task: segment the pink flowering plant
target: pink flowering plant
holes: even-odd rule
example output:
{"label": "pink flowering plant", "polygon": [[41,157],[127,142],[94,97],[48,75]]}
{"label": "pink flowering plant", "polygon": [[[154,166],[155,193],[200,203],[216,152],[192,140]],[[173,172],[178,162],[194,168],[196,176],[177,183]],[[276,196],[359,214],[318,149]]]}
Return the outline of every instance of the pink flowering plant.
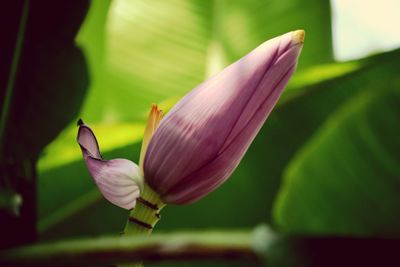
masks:
{"label": "pink flowering plant", "polygon": [[102,194],[110,202],[122,208],[131,210],[125,229],[125,234],[142,233],[150,233],[160,217],[160,211],[167,204],[188,204],[199,200],[214,190],[230,177],[271,112],[296,68],[297,62],[304,42],[304,30],[297,30],[280,36],[265,42],[245,56],[199,85],[180,100],[164,117],[156,104],[151,108],[142,144],[139,165],[127,159],[104,160],[101,155],[99,146],[94,133],[81,119],[78,123],[79,127],[77,139],[90,173]]}

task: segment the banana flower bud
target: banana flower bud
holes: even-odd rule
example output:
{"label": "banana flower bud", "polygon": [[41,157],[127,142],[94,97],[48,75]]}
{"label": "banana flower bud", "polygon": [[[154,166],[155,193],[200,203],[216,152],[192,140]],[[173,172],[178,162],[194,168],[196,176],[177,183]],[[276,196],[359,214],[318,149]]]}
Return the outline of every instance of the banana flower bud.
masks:
{"label": "banana flower bud", "polygon": [[143,142],[140,167],[128,160],[118,159],[107,161],[102,159],[96,139],[89,127],[81,122],[78,135],[78,141],[90,172],[104,197],[114,204],[123,208],[130,209],[134,207],[144,183],[143,179],[160,197],[164,203],[187,204],[202,198],[228,179],[237,166],[278,100],[295,69],[304,39],[304,30],[299,30],[288,33],[265,42],[245,56],[199,85],[179,101],[163,119],[153,108],[149,118],[148,127],[151,133]]}
{"label": "banana flower bud", "polygon": [[215,189],[228,178],[237,166],[278,100],[289,79],[295,70],[304,39],[304,30],[298,30],[275,38],[264,43],[242,58],[207,80],[195,88],[177,103],[161,122],[150,141],[144,161],[144,170],[146,182],[157,192],[166,203],[183,204],[194,202]]}

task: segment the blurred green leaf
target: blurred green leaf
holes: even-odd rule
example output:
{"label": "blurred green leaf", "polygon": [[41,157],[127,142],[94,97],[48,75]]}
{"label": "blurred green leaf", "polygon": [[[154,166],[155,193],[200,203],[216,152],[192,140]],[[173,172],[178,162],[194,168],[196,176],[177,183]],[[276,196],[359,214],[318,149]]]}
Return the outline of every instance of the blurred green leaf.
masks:
{"label": "blurred green leaf", "polygon": [[284,92],[279,104],[281,104],[286,100],[303,93],[306,93],[308,87],[325,82],[330,81],[337,78],[343,77],[356,71],[361,70],[364,66],[366,62],[362,61],[348,61],[350,62],[335,63],[316,65],[303,70],[298,70],[295,75],[291,78],[290,82]]}
{"label": "blurred green leaf", "polygon": [[[251,183],[258,183],[258,192],[262,196],[254,206],[262,205],[262,211],[270,223],[271,210],[275,197],[280,185],[284,170],[297,151],[307,142],[326,119],[351,97],[359,92],[366,90],[380,90],[383,84],[398,84],[398,77],[397,70],[400,66],[400,49],[391,52],[356,61],[341,63],[337,63],[332,72],[332,79],[315,76],[316,83],[299,88],[292,88],[277,106],[250,148],[239,168],[231,180],[236,179],[251,180]],[[352,65],[358,66],[345,71],[337,77],[337,70],[343,65],[345,69]],[[242,167],[246,166],[247,173],[239,174]],[[296,79],[302,77],[295,75]],[[224,185],[221,190],[226,190]]]}
{"label": "blurred green leaf", "polygon": [[400,228],[398,224],[400,217],[400,196],[398,191],[400,184],[400,132],[398,126],[400,114],[400,79],[396,78],[397,83],[381,83],[381,87],[374,90],[365,87],[363,92],[349,99],[340,109],[330,116],[313,137],[297,154],[288,166],[284,176],[285,180],[275,207],[275,220],[282,231],[292,233],[345,234],[372,236],[384,236],[389,237],[400,236]]}
{"label": "blurred green leaf", "polygon": [[220,3],[221,6],[220,13],[215,14],[214,18],[220,16],[221,27],[218,36],[222,43],[229,62],[234,59],[238,59],[251,50],[263,42],[269,39],[287,32],[303,28],[306,32],[306,43],[303,48],[301,59],[299,62],[299,71],[308,67],[320,64],[328,63],[333,61],[332,49],[331,22],[330,2],[314,0],[308,1],[293,0],[275,1],[242,0],[238,1],[214,0],[214,5]]}
{"label": "blurred green leaf", "polygon": [[240,1],[210,0],[202,1],[188,0],[158,1],[128,0],[112,1],[93,1],[90,11],[77,40],[88,56],[93,79],[82,115],[88,121],[122,121],[135,119],[154,102],[159,102],[172,96],[181,96],[193,88],[208,76],[241,57],[268,39],[299,28],[303,28],[311,33],[307,37],[307,44],[304,48],[300,68],[332,61],[330,14],[329,1],[312,0],[305,3],[299,0],[275,1]]}

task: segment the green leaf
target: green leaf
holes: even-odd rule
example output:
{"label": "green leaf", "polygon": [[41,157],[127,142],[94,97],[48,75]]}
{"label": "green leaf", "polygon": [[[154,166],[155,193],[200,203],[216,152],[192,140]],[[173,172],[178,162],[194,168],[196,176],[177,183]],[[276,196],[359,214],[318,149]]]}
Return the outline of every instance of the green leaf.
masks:
{"label": "green leaf", "polygon": [[400,217],[400,196],[398,191],[400,183],[400,132],[399,128],[400,106],[400,78],[396,82],[381,83],[379,90],[366,90],[350,99],[324,123],[315,135],[297,154],[287,167],[284,177],[284,183],[275,206],[275,218],[278,225],[283,231],[291,233],[336,234],[362,235],[367,236],[400,236],[400,228],[398,224]]}
{"label": "green leaf", "polygon": [[88,56],[93,82],[81,116],[88,121],[123,121],[137,119],[138,114],[148,109],[151,103],[162,101],[173,96],[181,96],[193,88],[211,74],[243,56],[266,40],[286,32],[302,28],[311,33],[307,38],[307,44],[304,48],[300,68],[332,61],[330,14],[329,2],[314,0],[305,3],[299,0],[273,1],[248,1],[242,0],[231,3],[223,0],[208,0],[204,1],[180,0],[166,1],[122,0],[113,2],[105,1],[94,1],[87,18],[77,40]]}
{"label": "green leaf", "polygon": [[[308,78],[304,79],[302,77],[307,77],[307,71],[301,71],[294,76],[296,83],[305,83],[304,87],[292,87],[274,110],[249,150],[241,164],[250,170],[247,175],[243,173],[237,178],[236,174],[231,178],[249,180],[253,183],[257,183],[263,195],[263,211],[266,215],[267,220],[271,222],[270,217],[272,207],[276,194],[279,189],[284,170],[294,155],[313,135],[321,125],[337,108],[351,97],[359,92],[369,89],[374,90],[381,90],[383,80],[388,84],[395,83],[398,79],[397,70],[400,66],[400,50],[391,52],[352,62],[339,63],[333,68],[332,77],[322,77],[314,76],[316,83],[309,83]],[[342,65],[344,71],[338,76],[336,69],[340,69]],[[318,73],[318,67],[314,67],[312,72]],[[326,65],[321,68],[326,70]],[[356,67],[347,68],[352,65]]]}
{"label": "green leaf", "polygon": [[298,66],[300,70],[319,64],[328,63],[333,61],[332,49],[331,24],[330,6],[329,1],[318,1],[314,0],[305,2],[297,0],[273,1],[244,0],[238,1],[220,1],[216,0],[214,3],[222,2],[221,13],[216,15],[224,17],[220,20],[221,24],[220,39],[223,44],[229,60],[239,58],[259,44],[269,39],[287,32],[303,28],[306,32],[306,37],[305,44],[302,51],[301,59]]}

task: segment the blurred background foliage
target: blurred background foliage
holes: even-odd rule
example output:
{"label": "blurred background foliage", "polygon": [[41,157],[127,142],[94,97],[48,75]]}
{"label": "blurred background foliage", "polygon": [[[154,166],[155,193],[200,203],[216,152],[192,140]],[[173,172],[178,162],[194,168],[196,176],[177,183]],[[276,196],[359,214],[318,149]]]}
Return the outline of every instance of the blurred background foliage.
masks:
{"label": "blurred background foliage", "polygon": [[[39,71],[24,80],[29,84],[36,79],[44,82],[37,87],[53,89],[55,96],[41,92],[32,96],[48,104],[40,117],[12,119],[13,125],[23,122],[22,135],[30,137],[28,144],[35,148],[43,148],[43,140],[37,136],[49,135],[46,144],[59,132],[58,136],[41,152],[37,165],[37,231],[41,240],[120,233],[128,213],[107,202],[101,197],[88,173],[75,140],[76,128],[73,120],[82,117],[95,131],[105,158],[128,158],[137,162],[146,117],[151,103],[157,103],[166,111],[182,96],[206,78],[241,57],[266,40],[294,29],[306,29],[306,38],[298,69],[277,106],[236,171],[224,185],[197,203],[186,206],[166,206],[155,231],[186,229],[233,228],[250,228],[265,221],[285,234],[330,234],[383,237],[400,237],[400,193],[400,122],[400,49],[346,62],[335,62],[332,51],[331,14],[329,1],[311,0],[251,1],[206,0],[175,0],[165,1],[121,0],[105,1],[87,3],[79,1],[65,2],[74,10],[89,8],[79,31],[73,32],[75,43],[62,40],[62,44],[77,45],[71,53],[83,52],[86,62],[76,63],[67,48],[45,49],[32,70]],[[75,64],[82,69],[74,76],[58,76],[52,72],[68,73],[67,69]],[[13,105],[26,109],[27,114],[35,114],[38,108],[33,100],[34,108],[21,104]],[[37,62],[61,60],[55,65],[49,65],[41,72]],[[57,28],[57,32],[71,32],[70,21]],[[60,9],[59,13],[70,16],[71,21],[77,21],[77,13],[69,13]],[[69,125],[56,128],[48,126],[60,122],[69,121]],[[72,91],[81,84],[85,85],[79,96]],[[32,45],[27,33],[23,52]],[[65,103],[72,94],[75,100],[69,109]],[[54,34],[47,37],[56,43]],[[36,12],[32,3],[29,13]],[[36,33],[41,33],[41,29],[31,29]]]}

